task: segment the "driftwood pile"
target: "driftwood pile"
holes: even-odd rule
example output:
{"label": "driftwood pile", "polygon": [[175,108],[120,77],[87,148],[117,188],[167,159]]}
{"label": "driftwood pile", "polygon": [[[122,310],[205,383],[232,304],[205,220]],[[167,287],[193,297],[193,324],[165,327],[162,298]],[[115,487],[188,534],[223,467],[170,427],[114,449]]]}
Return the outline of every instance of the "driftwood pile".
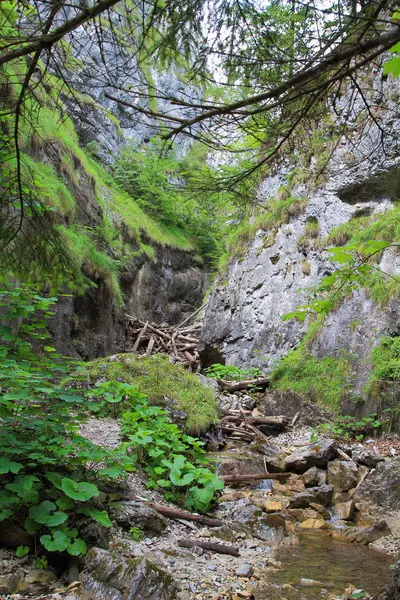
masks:
{"label": "driftwood pile", "polygon": [[143,321],[126,314],[126,351],[131,352],[135,352],[149,356],[153,354],[163,353],[171,356],[175,364],[182,365],[192,372],[196,372],[200,366],[200,358],[197,348],[199,341],[198,337],[202,325],[197,323],[185,326],[185,322],[176,327],[164,323],[160,324],[156,324],[149,321]]}
{"label": "driftwood pile", "polygon": [[261,428],[279,432],[283,431],[290,425],[290,420],[285,416],[263,416],[256,410],[252,411],[242,410],[231,410],[225,413],[217,427],[222,432],[224,436],[243,441],[250,442],[256,439],[269,442],[269,438],[259,429]]}

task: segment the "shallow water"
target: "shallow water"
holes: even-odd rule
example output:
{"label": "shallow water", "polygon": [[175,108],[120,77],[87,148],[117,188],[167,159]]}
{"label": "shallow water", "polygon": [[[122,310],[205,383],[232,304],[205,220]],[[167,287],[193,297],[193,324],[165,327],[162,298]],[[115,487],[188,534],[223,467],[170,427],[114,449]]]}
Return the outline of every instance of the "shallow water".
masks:
{"label": "shallow water", "polygon": [[[360,545],[334,539],[325,532],[321,531],[308,531],[300,534],[298,545],[282,546],[276,558],[282,563],[282,570],[274,573],[266,572],[264,582],[260,581],[260,585],[255,596],[256,600],[314,600],[326,598],[331,594],[342,595],[346,587],[351,584],[372,594],[376,593],[393,578],[393,572],[388,568],[393,562],[393,558]],[[305,586],[301,579],[313,580],[323,585]],[[289,589],[285,584],[290,584],[293,589]]]}

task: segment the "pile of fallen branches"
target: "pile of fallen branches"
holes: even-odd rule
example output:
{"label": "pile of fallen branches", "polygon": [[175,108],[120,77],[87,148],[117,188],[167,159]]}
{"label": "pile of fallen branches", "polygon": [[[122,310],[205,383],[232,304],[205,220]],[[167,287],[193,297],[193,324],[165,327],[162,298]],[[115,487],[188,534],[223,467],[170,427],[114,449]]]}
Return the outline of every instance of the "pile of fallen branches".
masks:
{"label": "pile of fallen branches", "polygon": [[243,441],[250,442],[257,439],[269,442],[268,436],[260,430],[262,429],[274,432],[283,432],[289,425],[290,420],[285,416],[265,416],[260,414],[257,409],[253,411],[239,410],[231,410],[225,413],[217,427],[222,432],[224,436]]}
{"label": "pile of fallen branches", "polygon": [[126,314],[125,326],[126,332],[126,346],[125,350],[128,352],[135,352],[149,356],[153,354],[163,353],[171,356],[174,363],[184,366],[190,371],[198,371],[200,364],[200,358],[197,348],[199,342],[198,338],[202,324],[197,323],[185,326],[185,322],[178,326],[174,327],[165,323],[159,324],[153,323],[149,321],[143,321]]}

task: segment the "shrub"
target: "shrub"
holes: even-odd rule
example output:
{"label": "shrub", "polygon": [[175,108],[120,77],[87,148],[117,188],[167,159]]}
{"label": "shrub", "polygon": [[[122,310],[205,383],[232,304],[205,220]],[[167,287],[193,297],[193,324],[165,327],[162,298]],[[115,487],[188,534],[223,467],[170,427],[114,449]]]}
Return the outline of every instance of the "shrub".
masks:
{"label": "shrub", "polygon": [[[85,542],[80,538],[77,523],[81,517],[94,519],[107,528],[112,525],[107,513],[96,499],[99,493],[98,485],[112,477],[124,476],[124,468],[133,468],[131,458],[96,446],[78,434],[79,424],[84,417],[81,410],[85,399],[68,386],[60,384],[60,379],[68,374],[73,366],[58,355],[53,347],[45,345],[48,335],[45,328],[45,319],[50,316],[55,299],[43,297],[22,286],[7,289],[0,291],[0,307],[3,318],[7,324],[0,327],[0,354],[1,358],[0,377],[0,520],[24,524],[25,530],[31,535],[36,552],[51,551],[65,551],[73,555],[83,554],[86,550]],[[31,551],[30,547],[20,547],[17,555],[21,556]],[[101,463],[102,469],[95,469]]]}
{"label": "shrub", "polygon": [[249,379],[255,379],[261,375],[261,370],[257,368],[253,367],[245,368],[241,368],[229,365],[223,365],[218,363],[210,366],[209,368],[205,369],[205,373],[207,377],[211,378],[222,379],[232,381],[243,381]]}

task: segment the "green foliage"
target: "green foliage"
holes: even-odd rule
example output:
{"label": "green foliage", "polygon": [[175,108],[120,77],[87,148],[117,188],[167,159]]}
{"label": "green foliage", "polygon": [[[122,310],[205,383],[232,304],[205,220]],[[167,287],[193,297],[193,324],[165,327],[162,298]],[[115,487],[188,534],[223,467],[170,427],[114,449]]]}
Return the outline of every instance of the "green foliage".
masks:
{"label": "green foliage", "polygon": [[208,468],[209,464],[206,458],[203,443],[181,432],[177,426],[169,421],[168,413],[158,407],[148,405],[146,396],[137,393],[133,385],[131,390],[126,394],[132,409],[122,414],[122,433],[127,441],[124,445],[128,451],[136,453],[139,462],[143,464],[145,470],[149,477],[148,486],[152,488],[160,488],[167,492],[166,497],[175,501],[183,494],[186,507],[199,511],[208,510],[212,502],[216,491],[223,489],[223,482]]}
{"label": "green foliage", "polygon": [[[98,359],[87,364],[83,368],[92,383],[99,380],[116,381],[134,386],[148,397],[149,404],[163,406],[167,404],[171,405],[173,409],[183,410],[187,415],[185,427],[189,433],[197,434],[205,430],[218,419],[216,398],[213,390],[203,385],[195,375],[187,372],[184,368],[171,364],[167,356],[159,355],[147,357],[134,354],[121,354],[115,359]],[[90,392],[95,409],[102,415],[107,409],[99,397]],[[113,412],[119,408],[116,404],[111,404],[108,410]]]}
{"label": "green foliage", "polygon": [[133,540],[137,542],[141,541],[143,539],[144,535],[141,529],[136,527],[131,527],[129,530],[129,532]]}
{"label": "green foliage", "polygon": [[322,424],[318,426],[317,431],[339,439],[343,439],[347,440],[354,439],[361,442],[364,438],[369,437],[382,427],[382,423],[377,414],[374,413],[360,419],[347,415],[336,417],[333,423]]}
{"label": "green foliage", "polygon": [[[329,249],[332,259],[339,267],[331,274],[323,278],[317,286],[309,289],[309,303],[298,306],[296,310],[283,316],[283,321],[295,318],[301,322],[305,320],[309,314],[327,314],[344,298],[352,291],[360,287],[366,288],[374,301],[382,305],[386,304],[391,297],[400,295],[400,279],[389,277],[375,266],[376,259],[387,249],[392,245],[388,241],[367,240],[369,241],[355,242],[342,247]],[[394,244],[397,250],[398,244]]]}
{"label": "green foliage", "polygon": [[242,258],[247,249],[249,244],[254,238],[258,231],[263,230],[269,234],[266,246],[274,244],[275,234],[278,228],[282,225],[289,222],[291,218],[298,216],[304,211],[307,205],[307,199],[292,196],[285,193],[281,192],[281,198],[272,200],[265,206],[261,212],[251,219],[247,216],[239,225],[233,225],[226,239],[225,246],[227,254],[221,258],[219,269],[222,273],[232,258]]}
{"label": "green foliage", "polygon": [[318,358],[308,353],[304,347],[300,347],[282,358],[271,374],[271,384],[274,389],[289,390],[296,392],[308,399],[334,412],[339,412],[341,401],[351,388],[351,371],[348,361],[344,358],[337,358],[330,356]]}
{"label": "green foliage", "polygon": [[372,363],[372,370],[370,378],[370,383],[377,382],[387,383],[400,381],[400,337],[383,336],[378,344],[371,353]]}
{"label": "green foliage", "polygon": [[115,179],[124,191],[148,214],[157,221],[167,226],[180,229],[192,237],[201,255],[211,262],[218,258],[221,250],[221,231],[225,226],[226,212],[231,209],[229,202],[229,194],[218,194],[206,189],[201,192],[198,183],[201,174],[205,175],[208,170],[206,163],[206,153],[197,147],[184,159],[178,160],[172,150],[166,151],[157,139],[153,139],[150,147],[142,148],[131,146],[123,149],[115,164]]}
{"label": "green foliage", "polygon": [[[395,55],[392,59],[388,60],[384,63],[383,70],[384,74],[391,74],[395,78],[400,77],[400,42],[393,46],[389,51]],[[400,20],[400,11],[395,11],[392,16],[392,19]]]}
{"label": "green foliage", "polygon": [[[59,551],[78,556],[87,550],[75,524],[80,513],[84,514],[108,527],[112,524],[98,502],[99,485],[112,477],[123,477],[125,468],[133,468],[133,461],[124,454],[97,447],[77,433],[83,414],[84,398],[68,385],[59,383],[76,367],[58,355],[51,346],[47,345],[46,320],[51,314],[55,298],[46,298],[23,286],[10,286],[0,291],[0,311],[4,324],[0,330],[0,354],[1,358],[0,377],[0,520],[10,520],[24,523],[26,531],[35,538],[35,550]],[[18,555],[24,556],[31,548],[18,548]],[[104,467],[104,476],[95,468],[100,462]]]}
{"label": "green foliage", "polygon": [[261,375],[261,370],[255,367],[243,368],[227,365],[218,364],[214,364],[205,370],[206,376],[210,378],[222,379],[232,381],[241,381],[249,379],[255,379]]}

